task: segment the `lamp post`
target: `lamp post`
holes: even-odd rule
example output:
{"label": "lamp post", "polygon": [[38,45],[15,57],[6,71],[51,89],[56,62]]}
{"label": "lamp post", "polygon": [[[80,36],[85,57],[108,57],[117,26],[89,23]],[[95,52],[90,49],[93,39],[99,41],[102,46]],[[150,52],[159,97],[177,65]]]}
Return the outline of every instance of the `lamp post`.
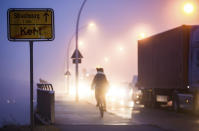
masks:
{"label": "lamp post", "polygon": [[[70,58],[69,60],[70,49],[72,42],[75,36],[75,32],[74,32],[69,41],[67,45],[67,53],[66,64],[67,70],[66,68],[66,73],[64,74],[67,78],[67,95],[69,93],[70,89],[70,78],[71,74],[69,68],[70,70],[70,66],[69,62]],[[91,22],[87,24],[82,26],[78,29],[79,31],[85,29],[85,28],[89,28],[90,29],[94,27],[95,29],[96,26],[94,22]]]}
{"label": "lamp post", "polygon": [[[75,56],[75,72],[76,80],[75,78],[76,92],[76,102],[80,101],[79,100],[78,92],[79,80],[78,82],[79,78],[78,65],[78,51],[76,51]],[[87,0],[84,0],[82,4],[78,13],[78,15],[76,25],[76,49],[74,50],[78,50],[78,36],[79,26],[79,22],[82,10]]]}

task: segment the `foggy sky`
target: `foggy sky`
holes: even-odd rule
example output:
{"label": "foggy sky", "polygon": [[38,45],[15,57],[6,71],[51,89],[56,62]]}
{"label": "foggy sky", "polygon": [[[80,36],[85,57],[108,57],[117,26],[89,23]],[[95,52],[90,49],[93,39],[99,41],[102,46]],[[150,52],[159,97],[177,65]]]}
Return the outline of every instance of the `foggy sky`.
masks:
{"label": "foggy sky", "polygon": [[[79,32],[80,39],[84,41],[84,46],[79,48],[84,57],[80,66],[80,75],[83,68],[90,72],[94,72],[95,67],[98,65],[104,66],[109,81],[131,82],[133,75],[137,74],[137,42],[139,33],[144,32],[148,36],[185,24],[199,24],[199,11],[197,7],[194,14],[188,16],[182,13],[182,5],[185,0],[88,0],[82,13],[80,23],[80,27],[91,21],[95,22],[97,27],[96,31],[90,32],[86,29]],[[28,42],[9,42],[7,39],[7,10],[10,8],[50,8],[54,9],[55,17],[55,40],[47,42],[34,42],[34,80],[36,84],[39,78],[42,78],[52,83],[57,91],[62,91],[65,87],[65,79],[64,74],[66,70],[66,49],[69,41],[75,30],[75,23],[77,18],[77,14],[82,1],[83,0],[4,0],[0,0],[0,80],[0,100],[2,100],[2,95],[7,96],[11,96],[15,98],[22,97],[28,101],[29,101],[29,46]],[[72,78],[74,78],[74,65],[70,63]],[[70,56],[74,49],[74,39],[70,51]],[[123,48],[123,52],[118,53],[118,49],[121,45]],[[109,61],[105,64],[104,57],[108,57]],[[0,107],[0,111],[9,107]],[[193,1],[199,5],[199,1]],[[28,105],[24,105],[24,108],[28,108]],[[23,116],[26,118],[29,116]]]}

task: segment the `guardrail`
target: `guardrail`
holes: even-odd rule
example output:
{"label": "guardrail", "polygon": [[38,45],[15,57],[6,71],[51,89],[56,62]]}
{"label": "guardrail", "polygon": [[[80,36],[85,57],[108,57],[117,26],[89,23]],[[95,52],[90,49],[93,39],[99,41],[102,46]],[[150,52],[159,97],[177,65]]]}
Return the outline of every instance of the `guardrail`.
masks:
{"label": "guardrail", "polygon": [[55,120],[55,95],[54,97],[55,92],[54,92],[52,84],[39,84],[41,83],[37,84],[37,104],[36,117],[44,124],[53,124]]}

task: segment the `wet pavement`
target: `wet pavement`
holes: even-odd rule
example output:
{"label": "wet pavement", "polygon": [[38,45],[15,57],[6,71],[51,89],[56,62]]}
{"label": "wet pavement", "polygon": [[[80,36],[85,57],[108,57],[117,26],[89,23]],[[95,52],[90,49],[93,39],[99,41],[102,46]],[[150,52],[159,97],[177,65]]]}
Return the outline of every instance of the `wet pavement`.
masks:
{"label": "wet pavement", "polygon": [[130,119],[122,119],[119,117],[118,117],[111,113],[105,113],[103,120],[100,116],[98,109],[94,106],[85,102],[80,102],[76,103],[72,101],[57,101],[56,104],[56,109],[55,120],[57,124],[68,125],[128,125],[130,121],[128,120]]}
{"label": "wet pavement", "polygon": [[144,125],[125,125],[127,126],[121,125],[68,125],[66,126],[59,126],[60,129],[64,131],[164,131],[159,128],[154,126]]}
{"label": "wet pavement", "polygon": [[74,131],[79,130],[83,131],[96,130],[104,130],[102,131],[111,130],[117,131],[122,130],[128,131],[132,130],[149,131],[158,131],[169,130],[180,131],[178,130],[185,131],[189,130],[192,131],[199,131],[199,117],[193,116],[189,113],[177,113],[169,110],[163,109],[153,109],[145,108],[141,105],[134,104],[136,105],[133,108],[116,106],[109,106],[105,114],[104,118],[101,118],[98,109],[95,105],[95,102],[90,100],[80,100],[77,104],[74,99],[67,97],[57,97],[55,105],[55,125],[62,130],[70,130]]}

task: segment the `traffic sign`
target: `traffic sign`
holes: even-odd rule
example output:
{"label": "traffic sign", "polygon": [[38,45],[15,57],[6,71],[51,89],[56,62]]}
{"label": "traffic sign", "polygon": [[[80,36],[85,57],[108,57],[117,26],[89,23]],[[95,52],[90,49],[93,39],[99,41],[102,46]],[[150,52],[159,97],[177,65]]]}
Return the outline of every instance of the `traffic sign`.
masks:
{"label": "traffic sign", "polygon": [[76,51],[78,56],[77,61],[79,63],[81,63],[81,60],[83,57],[79,50],[77,48],[72,55],[71,57],[73,61],[74,65],[76,62]]}
{"label": "traffic sign", "polygon": [[65,73],[66,76],[70,76],[71,75],[70,71],[68,71]]}
{"label": "traffic sign", "polygon": [[[73,59],[73,64],[76,64],[76,59]],[[77,62],[80,63],[81,63],[81,59],[77,59]]]}
{"label": "traffic sign", "polygon": [[78,59],[84,58],[83,57],[79,50],[75,50],[71,57],[72,59],[76,59],[76,51],[78,55]]}
{"label": "traffic sign", "polygon": [[54,13],[53,9],[48,8],[44,8],[40,9],[36,8],[31,9],[27,8],[24,9],[20,8],[10,8],[12,9],[8,9],[8,40],[13,41],[46,41],[53,40],[54,38]]}

